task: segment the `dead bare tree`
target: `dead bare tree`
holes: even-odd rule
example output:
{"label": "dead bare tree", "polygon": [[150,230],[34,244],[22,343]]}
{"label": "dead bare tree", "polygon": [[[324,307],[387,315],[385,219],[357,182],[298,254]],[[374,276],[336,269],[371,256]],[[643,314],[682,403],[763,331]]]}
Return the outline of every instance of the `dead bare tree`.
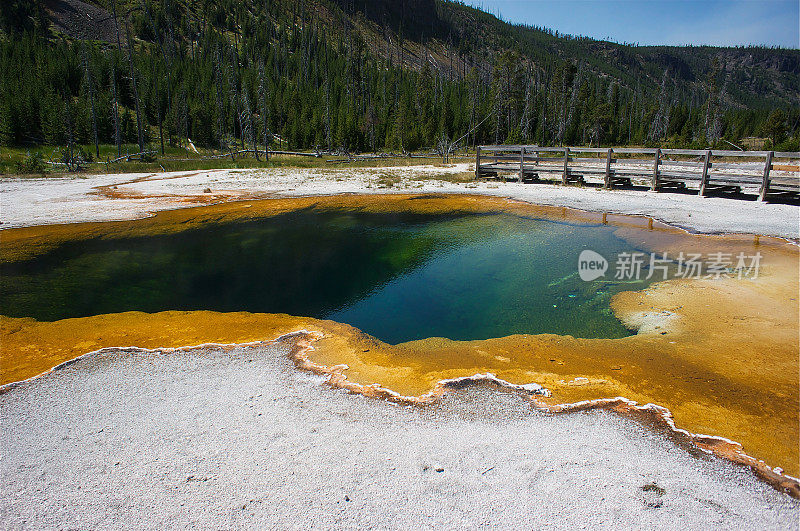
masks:
{"label": "dead bare tree", "polygon": [[725,106],[725,98],[727,94],[727,89],[728,77],[726,76],[719,93],[714,110],[714,116],[712,121],[710,130],[708,135],[708,139],[715,142],[721,138],[723,126],[722,123],[722,117]]}
{"label": "dead bare tree", "polygon": [[482,120],[476,124],[460,137],[452,141],[443,133],[436,146],[436,152],[442,157],[443,163],[448,164],[452,153],[459,149],[462,141],[467,138],[479,127],[491,117],[494,113],[490,111]]}
{"label": "dead bare tree", "polygon": [[223,82],[223,76],[221,66],[223,66],[222,60],[224,60],[219,48],[216,49],[216,58],[214,62],[214,82],[216,102],[216,132],[219,142],[220,152],[226,151],[227,145],[226,137],[227,133],[225,110],[224,101],[222,92]]}
{"label": "dead bare tree", "polygon": [[[161,105],[160,98],[157,98],[156,108],[157,112],[157,116],[159,129],[159,138],[162,157],[165,153],[164,139],[163,130],[163,111]],[[158,84],[155,89],[158,93]]]}
{"label": "dead bare tree", "polygon": [[[162,37],[162,33],[156,26],[147,2],[142,2],[143,8],[147,17],[153,33],[156,37],[158,42],[159,48],[163,57],[167,76],[166,88],[167,92],[167,108],[168,114],[173,114],[181,109],[177,108],[173,105],[173,100],[171,91],[172,83],[171,79],[172,63],[172,54],[173,48],[169,45],[169,41],[165,47],[166,38]],[[170,120],[168,115],[168,123],[174,123],[178,120]],[[166,52],[169,47],[170,53]],[[181,144],[179,138],[179,145]]]}
{"label": "dead bare tree", "polygon": [[113,17],[116,33],[118,51],[121,55],[121,45],[120,30],[117,16],[116,5],[116,0],[112,0],[112,9]]}
{"label": "dead bare tree", "polygon": [[446,164],[449,163],[450,154],[453,146],[450,140],[446,134],[442,133],[442,134],[438,142],[437,141],[436,151],[442,158],[442,162]]}
{"label": "dead bare tree", "polygon": [[246,136],[250,140],[256,160],[260,160],[256,143],[256,134],[253,119],[253,115],[247,90],[242,90],[242,100],[240,122],[243,126],[242,134],[243,140]]}
{"label": "dead bare tree", "polygon": [[[237,67],[236,63],[238,62],[237,55],[234,50],[232,53],[231,61],[228,66],[228,86],[229,97],[235,120],[238,120],[240,136],[242,145],[242,149],[244,149],[244,143],[243,124],[241,118],[241,104],[239,92],[239,82],[237,72]],[[234,144],[235,142],[235,132],[234,134]]]}
{"label": "dead bare tree", "polygon": [[265,159],[269,161],[269,142],[270,138],[269,131],[269,118],[268,95],[267,83],[263,60],[259,65],[259,83],[258,92],[260,103],[260,110],[262,122],[262,132],[265,151]]}
{"label": "dead bare tree", "polygon": [[85,48],[83,48],[84,78],[90,98],[92,121],[93,136],[96,154],[96,158],[100,158],[99,150],[99,146],[97,124],[95,101],[94,86],[89,67],[87,54]]}
{"label": "dead bare tree", "polygon": [[[559,145],[563,145],[563,141],[566,130],[567,116],[567,103],[565,95],[564,97],[560,98],[559,105],[560,103],[560,109],[558,112],[558,120],[557,137]],[[562,81],[564,88],[564,93],[566,93],[566,81]]]}
{"label": "dead bare tree", "polygon": [[112,109],[114,128],[115,141],[117,149],[117,157],[121,157],[121,139],[119,117],[119,108],[115,70],[114,65],[110,70],[110,84],[112,88],[113,101],[112,104]]}
{"label": "dead bare tree", "polygon": [[495,127],[495,138],[494,143],[499,145],[500,141],[500,113],[501,115],[500,108],[500,98],[496,96],[494,103]]}
{"label": "dead bare tree", "polygon": [[180,117],[181,135],[179,141],[179,145],[182,145],[183,138],[187,138],[187,145],[188,147],[189,131],[189,116],[188,101],[185,89],[181,90],[179,97],[178,110]]}
{"label": "dead bare tree", "polygon": [[136,79],[135,69],[133,59],[133,48],[130,30],[130,16],[128,15],[126,19],[127,52],[134,96],[135,109],[137,121],[137,128],[139,151],[144,152],[144,139],[143,135],[139,96]]}
{"label": "dead bare tree", "polygon": [[[479,77],[476,69],[473,68],[469,75],[470,77],[469,81],[470,91],[470,129],[472,130],[473,127],[477,118],[478,88]],[[472,144],[475,145],[476,141],[475,135],[472,136]]]}
{"label": "dead bare tree", "polygon": [[63,110],[63,117],[67,142],[67,148],[64,154],[63,160],[67,167],[68,171],[74,171],[77,167],[74,149],[74,129],[71,105],[66,103]]}
{"label": "dead bare tree", "polygon": [[326,146],[328,150],[332,149],[332,125],[331,106],[330,83],[330,78],[328,68],[326,65],[325,93],[326,102],[325,105],[325,128]]}
{"label": "dead bare tree", "polygon": [[533,102],[534,82],[529,69],[527,75],[528,81],[525,95],[524,108],[519,124],[519,129],[524,139],[530,138],[530,125],[532,120],[533,108]]}
{"label": "dead bare tree", "polygon": [[662,77],[659,96],[659,106],[651,124],[648,136],[651,140],[661,140],[666,134],[669,124],[669,97],[667,89],[668,69],[666,69]]}
{"label": "dead bare tree", "polygon": [[583,76],[584,65],[581,62],[576,73],[573,83],[570,97],[567,109],[567,116],[564,125],[564,129],[561,133],[561,141],[563,142],[564,135],[570,128],[574,121],[578,97]]}

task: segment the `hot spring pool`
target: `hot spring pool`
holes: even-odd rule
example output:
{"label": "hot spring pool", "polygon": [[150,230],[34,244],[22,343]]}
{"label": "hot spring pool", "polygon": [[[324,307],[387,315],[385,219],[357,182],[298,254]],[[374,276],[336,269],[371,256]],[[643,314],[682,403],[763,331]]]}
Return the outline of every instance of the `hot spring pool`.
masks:
{"label": "hot spring pool", "polygon": [[402,213],[381,214],[334,210],[306,209],[255,221],[213,223],[173,234],[141,237],[71,241],[33,259],[0,265],[0,305],[3,315],[48,321],[124,311],[201,310],[279,313],[328,319],[349,324],[390,344],[435,336],[459,340],[482,339],[520,333],[550,333],[590,338],[616,338],[632,334],[610,313],[609,300],[618,291],[644,288],[648,281],[615,282],[611,273],[603,281],[583,282],[577,274],[578,254],[589,248],[607,257],[638,250],[614,235],[614,227],[553,221],[506,214],[426,215]]}

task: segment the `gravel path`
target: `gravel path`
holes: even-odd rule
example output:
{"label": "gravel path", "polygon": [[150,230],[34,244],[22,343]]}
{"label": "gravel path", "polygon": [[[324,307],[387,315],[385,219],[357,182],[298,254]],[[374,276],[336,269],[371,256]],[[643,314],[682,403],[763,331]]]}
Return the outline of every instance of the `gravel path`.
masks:
{"label": "gravel path", "polygon": [[211,349],[170,354],[116,351],[88,356],[45,376],[8,389],[0,397],[1,484],[0,527],[5,529],[50,527],[159,528],[372,527],[383,528],[462,527],[573,527],[797,529],[800,503],[758,481],[749,470],[708,456],[694,457],[644,427],[608,413],[594,412],[551,417],[526,409],[519,398],[482,387],[449,393],[440,405],[421,410],[345,394],[322,385],[322,379],[297,371],[287,358],[288,346],[272,344],[225,351]]}

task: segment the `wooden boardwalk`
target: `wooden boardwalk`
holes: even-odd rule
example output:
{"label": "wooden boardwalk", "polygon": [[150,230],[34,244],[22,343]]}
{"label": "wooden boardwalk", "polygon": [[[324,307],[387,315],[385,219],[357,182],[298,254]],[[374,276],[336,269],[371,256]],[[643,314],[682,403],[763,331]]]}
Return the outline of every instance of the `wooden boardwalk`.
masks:
{"label": "wooden boardwalk", "polygon": [[547,178],[559,180],[563,184],[585,182],[585,177],[591,176],[602,180],[605,189],[620,185],[631,185],[633,179],[646,180],[651,190],[684,189],[690,184],[698,189],[701,196],[713,190],[739,192],[745,187],[758,190],[759,198],[763,200],[770,195],[800,195],[800,169],[797,161],[800,157],[798,152],[706,150],[635,148],[542,147],[530,145],[490,145],[477,147],[475,174],[476,179],[491,177],[506,178],[510,175],[522,182],[531,182]]}

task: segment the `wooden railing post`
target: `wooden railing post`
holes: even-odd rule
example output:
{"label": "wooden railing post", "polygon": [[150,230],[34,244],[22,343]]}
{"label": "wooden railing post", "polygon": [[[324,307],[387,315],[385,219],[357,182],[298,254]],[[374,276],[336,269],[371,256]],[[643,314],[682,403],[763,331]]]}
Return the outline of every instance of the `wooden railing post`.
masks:
{"label": "wooden railing post", "polygon": [[525,146],[521,146],[520,151],[520,157],[519,178],[519,182],[521,183],[523,182],[524,174],[524,164]]}
{"label": "wooden railing post", "polygon": [[564,165],[562,177],[562,184],[567,184],[568,174],[569,170],[568,169],[569,153],[570,151],[568,147],[564,147]]}
{"label": "wooden railing post", "polygon": [[774,153],[773,151],[768,151],[766,155],[765,165],[763,173],[763,177],[761,187],[759,193],[759,200],[764,201],[769,190],[770,178],[770,173],[772,164],[772,160]]}
{"label": "wooden railing post", "polygon": [[655,153],[654,162],[653,172],[651,186],[651,191],[656,191],[659,185],[658,180],[659,171],[660,157],[661,152],[660,148],[657,148]]}
{"label": "wooden railing post", "polygon": [[481,151],[481,147],[477,145],[476,149],[476,153],[475,174],[475,180],[479,180],[480,178],[480,167]]}
{"label": "wooden railing post", "polygon": [[704,159],[702,174],[700,184],[699,196],[705,196],[705,192],[706,186],[708,182],[708,176],[712,151],[707,149]]}
{"label": "wooden railing post", "polygon": [[611,169],[612,153],[613,151],[610,147],[607,152],[606,165],[605,169],[604,184],[604,188],[608,189],[611,188]]}

